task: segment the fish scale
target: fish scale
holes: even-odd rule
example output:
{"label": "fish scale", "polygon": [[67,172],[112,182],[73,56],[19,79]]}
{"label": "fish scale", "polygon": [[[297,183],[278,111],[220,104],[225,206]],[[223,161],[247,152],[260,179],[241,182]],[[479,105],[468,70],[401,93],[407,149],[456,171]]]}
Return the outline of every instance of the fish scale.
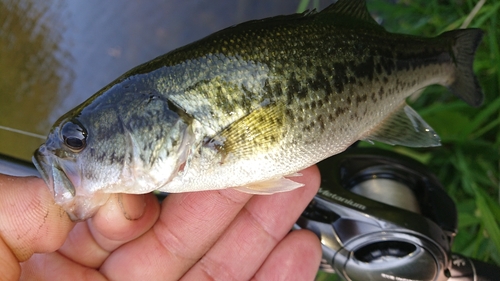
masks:
{"label": "fish scale", "polygon": [[73,219],[84,219],[90,216],[105,202],[111,193],[144,193],[156,190],[168,192],[184,192],[230,188],[255,194],[268,194],[291,190],[302,185],[287,176],[344,150],[354,142],[361,139],[415,147],[439,145],[439,137],[425,121],[404,102],[407,96],[431,84],[441,84],[472,106],[479,106],[484,96],[472,71],[474,53],[482,37],[482,30],[472,29],[450,31],[433,38],[427,38],[387,32],[370,17],[363,0],[341,0],[321,11],[250,21],[220,31],[154,59],[127,72],[58,120],[49,134],[46,143],[35,152],[34,162],[53,193],[57,203],[63,206]]}

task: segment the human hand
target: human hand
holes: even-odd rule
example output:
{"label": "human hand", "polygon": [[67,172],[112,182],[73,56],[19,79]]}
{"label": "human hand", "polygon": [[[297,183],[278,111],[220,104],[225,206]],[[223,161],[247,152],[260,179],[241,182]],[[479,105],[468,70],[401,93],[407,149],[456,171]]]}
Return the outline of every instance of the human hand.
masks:
{"label": "human hand", "polygon": [[319,172],[315,166],[300,172],[304,175],[293,179],[307,185],[294,191],[265,196],[254,196],[229,189],[225,190],[174,194],[169,195],[160,206],[153,194],[139,195],[115,195],[89,220],[73,224],[64,211],[54,203],[51,195],[42,180],[35,178],[19,178],[0,175],[0,280],[44,280],[72,280],[76,279],[97,280],[247,280],[313,280],[321,258],[321,249],[317,236],[305,230],[289,232],[294,222],[315,194],[319,185]]}

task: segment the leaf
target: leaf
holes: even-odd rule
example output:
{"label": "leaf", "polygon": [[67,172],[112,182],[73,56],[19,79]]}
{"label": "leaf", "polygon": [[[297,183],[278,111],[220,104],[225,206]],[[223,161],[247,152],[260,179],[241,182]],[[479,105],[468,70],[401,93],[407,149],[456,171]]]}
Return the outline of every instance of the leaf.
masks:
{"label": "leaf", "polygon": [[[473,120],[463,127],[461,134],[463,138],[475,131],[481,130],[482,126],[484,122],[493,117],[492,115],[497,115],[500,110],[500,96],[494,100],[494,101],[490,103],[484,108],[475,116]],[[498,119],[493,122],[495,123],[498,122]],[[478,135],[481,135],[485,132],[483,132]]]}
{"label": "leaf", "polygon": [[459,228],[463,228],[479,224],[481,221],[480,219],[472,214],[468,213],[459,213],[458,216],[458,224]]}
{"label": "leaf", "polygon": [[489,237],[493,242],[495,244],[496,248],[500,249],[500,228],[496,219],[485,197],[489,197],[483,191],[476,187],[474,187],[476,198],[476,203],[480,213],[480,217],[483,222],[483,226],[489,235]]}

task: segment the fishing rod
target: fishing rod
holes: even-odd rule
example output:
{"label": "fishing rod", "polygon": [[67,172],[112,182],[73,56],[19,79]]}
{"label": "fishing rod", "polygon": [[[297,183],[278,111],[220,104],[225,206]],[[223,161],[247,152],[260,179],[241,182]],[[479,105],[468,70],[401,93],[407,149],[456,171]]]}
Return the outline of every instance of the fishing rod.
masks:
{"label": "fishing rod", "polygon": [[388,151],[371,148],[351,148],[345,152],[326,159],[318,164],[322,178],[321,186],[317,194],[298,220],[294,229],[311,229],[321,240],[323,251],[322,270],[329,272],[335,272],[343,279],[352,281],[383,280],[414,281],[412,280],[461,281],[474,280],[479,281],[498,280],[500,273],[500,267],[450,252],[452,244],[457,231],[457,213],[455,203],[444,190],[436,177],[423,165],[407,157]]}

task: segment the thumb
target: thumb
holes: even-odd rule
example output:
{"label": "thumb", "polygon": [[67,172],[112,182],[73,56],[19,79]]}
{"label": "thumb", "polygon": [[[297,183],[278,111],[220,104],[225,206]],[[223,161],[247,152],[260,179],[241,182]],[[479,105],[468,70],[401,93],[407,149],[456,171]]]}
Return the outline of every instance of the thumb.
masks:
{"label": "thumb", "polygon": [[35,253],[52,252],[56,250],[62,245],[68,234],[74,225],[70,220],[68,216],[63,209],[56,205],[52,197],[43,180],[33,177],[22,178],[4,175],[0,175],[0,272],[7,273],[14,279],[18,279],[20,272],[19,262],[25,261]]}

